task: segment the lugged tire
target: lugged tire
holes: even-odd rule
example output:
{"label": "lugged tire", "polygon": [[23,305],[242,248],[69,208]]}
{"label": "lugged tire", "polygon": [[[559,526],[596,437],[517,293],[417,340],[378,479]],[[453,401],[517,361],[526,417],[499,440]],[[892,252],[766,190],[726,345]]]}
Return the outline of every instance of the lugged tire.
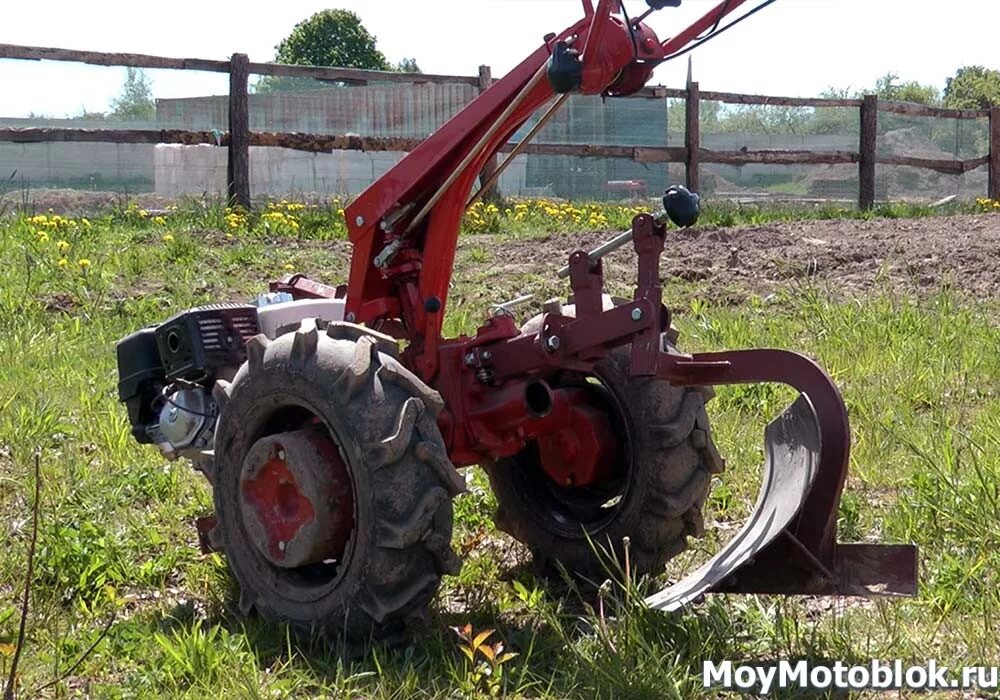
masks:
{"label": "lugged tire", "polygon": [[[547,507],[550,489],[560,489],[542,470],[532,446],[514,456],[485,466],[498,503],[496,525],[502,530],[528,546],[540,573],[555,573],[557,562],[571,576],[597,583],[608,576],[607,563],[594,553],[595,546],[614,554],[620,564],[624,562],[624,538],[628,537],[630,570],[637,575],[661,573],[667,561],[686,550],[688,536],[700,537],[704,532],[702,509],[710,489],[711,475],[723,472],[724,464],[712,441],[705,404],[713,394],[705,388],[676,388],[663,381],[630,377],[630,346],[616,349],[596,366],[596,377],[608,394],[617,416],[615,426],[618,437],[625,442],[618,461],[627,460],[618,500],[598,526],[568,521]],[[663,350],[672,351],[676,336],[671,332],[663,335]],[[561,313],[572,317],[575,308],[568,306]],[[529,331],[540,319],[535,319],[524,326]]]}
{"label": "lugged tire", "polygon": [[[222,544],[230,568],[241,589],[240,606],[245,615],[254,609],[265,618],[290,623],[298,629],[326,632],[353,641],[398,633],[410,619],[423,619],[444,574],[456,574],[462,564],[452,549],[452,498],[464,489],[464,482],[447,457],[435,417],[442,408],[441,398],[390,355],[394,347],[356,327],[331,325],[324,333],[309,319],[296,331],[270,341],[261,335],[248,344],[248,359],[231,384],[219,382],[214,393],[222,411],[216,435],[214,498]],[[334,571],[325,564],[289,570],[271,566],[252,544],[242,523],[239,504],[240,471],[246,451],[263,435],[296,428],[288,424],[303,409],[321,419],[334,437],[350,473],[354,490],[354,527],[342,560]]]}

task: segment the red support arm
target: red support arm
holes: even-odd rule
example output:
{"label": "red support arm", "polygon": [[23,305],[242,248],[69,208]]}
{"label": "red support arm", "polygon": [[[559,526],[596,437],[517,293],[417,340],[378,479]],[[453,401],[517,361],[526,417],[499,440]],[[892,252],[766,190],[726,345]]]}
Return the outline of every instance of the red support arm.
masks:
{"label": "red support arm", "polygon": [[[353,252],[347,302],[348,320],[367,323],[401,318],[415,355],[416,370],[427,380],[437,372],[440,335],[460,227],[469,195],[480,170],[534,113],[554,96],[546,80],[529,89],[530,80],[545,66],[555,42],[573,39],[583,48],[583,94],[628,94],[644,84],[659,59],[682,48],[746,1],[734,0],[719,5],[691,27],[663,44],[646,24],[637,24],[638,48],[625,21],[614,14],[618,0],[582,0],[586,17],[549,40],[528,58],[419,145],[349,205],[345,214]],[[420,221],[413,220],[423,208],[430,212]],[[511,113],[508,107],[520,97],[522,102]]]}

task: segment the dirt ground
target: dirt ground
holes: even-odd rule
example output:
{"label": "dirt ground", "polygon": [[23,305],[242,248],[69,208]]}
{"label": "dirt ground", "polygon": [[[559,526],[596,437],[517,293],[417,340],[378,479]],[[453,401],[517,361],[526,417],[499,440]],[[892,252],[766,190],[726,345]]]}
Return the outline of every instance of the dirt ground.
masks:
{"label": "dirt ground", "polygon": [[[898,220],[796,222],[722,229],[710,227],[670,232],[663,261],[663,272],[724,294],[735,289],[763,294],[798,280],[811,280],[846,293],[863,291],[877,284],[908,291],[932,291],[945,283],[979,298],[1000,297],[1000,215],[984,215]],[[477,236],[475,244],[491,251],[495,261],[507,261],[500,266],[523,271],[525,267],[550,268],[563,265],[572,249],[591,249],[613,234],[582,234],[576,239],[561,235],[542,240],[497,243],[489,236]],[[634,280],[635,256],[628,247],[606,258],[606,280]]]}

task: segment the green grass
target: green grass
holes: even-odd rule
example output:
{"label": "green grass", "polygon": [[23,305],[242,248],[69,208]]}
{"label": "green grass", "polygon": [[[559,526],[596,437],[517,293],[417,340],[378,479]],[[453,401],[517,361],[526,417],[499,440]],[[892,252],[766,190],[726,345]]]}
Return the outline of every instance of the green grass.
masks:
{"label": "green grass", "polygon": [[[777,296],[729,308],[704,303],[696,286],[673,288],[669,295],[689,312],[677,319],[685,350],[770,346],[797,349],[818,357],[845,392],[855,433],[850,482],[841,511],[842,535],[863,541],[917,542],[921,548],[921,594],[911,601],[835,602],[825,607],[803,599],[716,597],[672,617],[643,609],[633,589],[607,592],[603,617],[573,592],[548,591],[519,565],[524,553],[491,527],[492,498],[479,471],[473,472],[470,491],[458,499],[455,545],[467,558],[462,575],[446,580],[429,630],[400,650],[375,647],[353,657],[291,638],[285,629],[239,616],[223,557],[198,553],[192,520],[212,509],[209,490],[185,463],[167,463],[152,449],[135,444],[115,392],[114,340],[198,303],[251,297],[288,266],[330,282],[345,278],[348,247],[326,222],[337,215],[334,207],[312,212],[312,225],[269,227],[256,214],[236,228],[228,225],[224,208],[208,206],[170,212],[162,223],[129,208],[83,223],[40,225],[20,216],[0,221],[0,521],[7,525],[0,555],[0,645],[14,643],[30,523],[34,452],[42,452],[41,526],[27,636],[18,685],[28,691],[59,676],[96,641],[113,615],[108,634],[73,673],[49,692],[71,697],[340,697],[419,698],[506,695],[554,698],[687,698],[712,696],[700,687],[702,661],[795,658],[820,660],[935,659],[947,665],[996,663],[1000,650],[996,626],[1000,595],[1000,386],[1000,343],[995,300],[970,300],[948,290],[917,299],[886,288],[852,299],[815,286],[792,286]],[[719,446],[731,468],[716,481],[708,507],[709,523],[728,525],[745,517],[753,503],[761,458],[761,426],[787,404],[788,393],[768,385],[721,389],[710,409]],[[449,330],[471,330],[502,290],[482,289],[491,279],[483,267],[494,256],[482,239],[459,255]],[[489,677],[469,667],[452,627],[470,623],[518,654]],[[754,223],[801,215],[787,210],[733,209],[714,223]],[[722,535],[711,533],[670,568],[674,576],[718,547]],[[547,293],[567,291],[550,279],[537,280]],[[521,237],[525,231],[501,228],[497,240]],[[883,215],[921,214],[924,210],[892,209]],[[0,673],[10,659],[0,652]],[[512,288],[536,281],[524,276]]]}

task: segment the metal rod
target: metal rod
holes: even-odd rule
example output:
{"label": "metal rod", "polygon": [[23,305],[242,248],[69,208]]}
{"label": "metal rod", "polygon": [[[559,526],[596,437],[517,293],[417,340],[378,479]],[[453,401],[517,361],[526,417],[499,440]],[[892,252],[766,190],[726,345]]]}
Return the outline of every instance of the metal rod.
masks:
{"label": "metal rod", "polygon": [[444,195],[447,191],[462,174],[473,160],[480,155],[484,148],[521,104],[541,81],[546,77],[547,63],[543,63],[536,73],[482,137],[437,191],[418,213],[407,227],[406,232],[412,231],[421,222]]}
{"label": "metal rod", "polygon": [[[633,230],[628,230],[620,234],[614,238],[600,245],[588,254],[588,258],[593,262],[601,259],[607,255],[625,246],[633,240]],[[559,270],[557,274],[560,279],[568,277],[571,269],[567,266]],[[666,216],[665,212],[661,212],[653,217],[658,221],[664,220]]]}
{"label": "metal rod", "polygon": [[640,15],[632,20],[633,27],[640,24],[652,14],[655,10],[654,8],[650,8]]}
{"label": "metal rod", "polygon": [[547,111],[533,127],[526,136],[519,141],[511,152],[498,166],[492,174],[469,200],[466,206],[470,207],[482,198],[487,190],[498,180],[502,174],[513,162],[514,158],[521,154],[527,146],[571,95],[567,93],[561,96]]}

